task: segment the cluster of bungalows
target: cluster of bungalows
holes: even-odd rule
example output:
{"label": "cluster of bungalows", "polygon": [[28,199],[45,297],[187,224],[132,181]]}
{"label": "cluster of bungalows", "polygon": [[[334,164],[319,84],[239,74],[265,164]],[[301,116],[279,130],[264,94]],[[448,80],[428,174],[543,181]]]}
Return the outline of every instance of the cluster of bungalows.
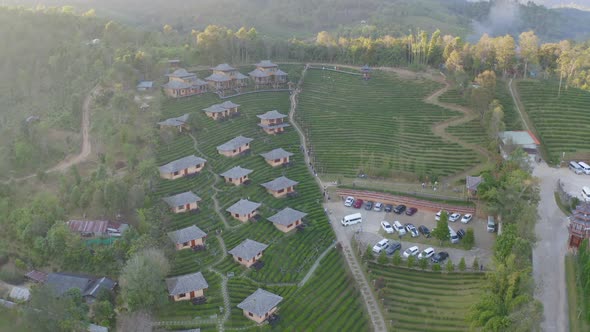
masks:
{"label": "cluster of bungalows", "polygon": [[175,98],[197,95],[209,91],[220,91],[243,88],[249,84],[250,79],[253,81],[256,88],[270,86],[274,88],[278,88],[287,83],[287,73],[279,69],[277,64],[272,63],[270,60],[264,60],[254,65],[257,67],[247,76],[241,73],[235,68],[226,63],[220,64],[211,68],[212,74],[202,80],[198,78],[196,74],[188,71],[183,68],[178,68],[171,73],[166,75],[168,82],[162,86],[165,94],[170,97]]}

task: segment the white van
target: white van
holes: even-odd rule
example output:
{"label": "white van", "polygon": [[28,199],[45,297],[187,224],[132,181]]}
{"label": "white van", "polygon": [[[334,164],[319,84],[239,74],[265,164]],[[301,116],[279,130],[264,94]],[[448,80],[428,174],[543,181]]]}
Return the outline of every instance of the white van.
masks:
{"label": "white van", "polygon": [[488,216],[487,225],[487,232],[495,232],[496,228],[496,223],[495,225],[494,217],[492,216]]}
{"label": "white van", "polygon": [[450,238],[451,243],[455,244],[459,242],[459,238],[456,232],[449,226],[448,226]]}
{"label": "white van", "polygon": [[586,186],[585,185],[582,189],[582,197],[585,202],[590,202],[590,188]]}
{"label": "white van", "polygon": [[341,220],[341,224],[344,226],[355,225],[353,224],[361,223],[362,221],[362,217],[360,213],[354,213],[356,214],[347,215]]}
{"label": "white van", "polygon": [[584,172],[582,168],[578,163],[574,161],[570,161],[568,166],[570,170],[571,170],[576,174],[581,174]]}
{"label": "white van", "polygon": [[583,171],[586,175],[590,175],[590,165],[582,161],[581,160],[578,164],[582,169]]}
{"label": "white van", "polygon": [[398,221],[394,221],[392,225],[392,226],[400,236],[402,236],[406,234],[406,230],[404,226]]}

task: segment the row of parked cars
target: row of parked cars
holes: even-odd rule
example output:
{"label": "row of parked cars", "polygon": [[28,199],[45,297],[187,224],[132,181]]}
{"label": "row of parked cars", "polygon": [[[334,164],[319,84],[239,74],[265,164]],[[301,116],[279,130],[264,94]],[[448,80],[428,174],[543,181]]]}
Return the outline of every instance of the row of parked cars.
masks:
{"label": "row of parked cars", "polygon": [[[448,253],[443,251],[441,252],[435,253],[435,250],[431,247],[427,248],[422,251],[420,251],[418,246],[413,246],[409,248],[402,252],[402,257],[407,258],[411,256],[417,256],[418,259],[430,259],[434,263],[441,263],[449,257]],[[401,250],[401,243],[395,241],[391,241],[387,239],[383,239],[373,246],[372,251],[376,254],[380,254],[383,250],[389,256],[394,254],[397,250]]]}
{"label": "row of parked cars", "polygon": [[429,239],[430,236],[430,231],[425,225],[421,225],[417,228],[411,223],[407,223],[402,225],[399,221],[394,221],[392,224],[387,221],[381,221],[381,227],[387,234],[391,234],[396,233],[401,236],[409,234],[413,237],[418,237],[420,233]]}
{"label": "row of parked cars", "polygon": [[[447,212],[448,216],[448,221],[451,222],[462,221],[460,222],[465,224],[469,223],[473,219],[473,215],[472,214],[468,214],[462,215],[459,213],[451,213]],[[439,222],[441,215],[444,210],[439,210],[435,215],[435,220]]]}
{"label": "row of parked cars", "polygon": [[386,212],[392,212],[397,214],[401,214],[405,212],[406,215],[411,216],[415,214],[418,211],[417,208],[412,207],[408,208],[402,204],[395,206],[391,204],[384,204],[380,202],[366,201],[360,199],[356,199],[352,196],[348,196],[345,200],[344,205],[347,207],[351,207],[359,209],[364,206],[364,209],[369,211],[372,210],[379,212],[383,211]]}

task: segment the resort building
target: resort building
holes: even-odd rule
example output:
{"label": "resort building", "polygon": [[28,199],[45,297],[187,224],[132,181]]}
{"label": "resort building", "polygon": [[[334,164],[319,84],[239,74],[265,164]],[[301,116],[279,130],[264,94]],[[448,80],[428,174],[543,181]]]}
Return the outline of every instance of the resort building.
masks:
{"label": "resort building", "polygon": [[261,323],[270,317],[271,315],[277,311],[277,306],[283,299],[282,297],[259,288],[252,294],[236,306],[243,310],[244,316],[258,323]]}
{"label": "resort building", "polygon": [[169,206],[174,213],[181,213],[198,209],[198,203],[202,199],[190,191],[186,192],[167,197],[163,198],[163,199]]}
{"label": "resort building", "polygon": [[241,154],[246,152],[250,150],[250,142],[254,139],[243,137],[244,136],[239,136],[217,147],[218,152],[222,155],[229,157],[233,157]]}
{"label": "resort building", "polygon": [[238,108],[240,105],[233,103],[230,101],[225,101],[225,102],[218,104],[211,105],[210,107],[203,109],[207,116],[215,120],[223,119],[239,115]]}
{"label": "resort building", "polygon": [[236,247],[229,251],[228,253],[232,255],[235,261],[247,267],[251,266],[261,259],[263,252],[268,246],[268,245],[252,240],[246,239]]}
{"label": "resort building", "polygon": [[290,162],[290,157],[293,156],[293,153],[288,152],[281,148],[278,148],[262,154],[261,155],[265,160],[268,164],[274,167],[284,165],[288,165]]}
{"label": "resort building", "polygon": [[66,223],[71,233],[76,233],[84,237],[120,237],[124,231],[125,231],[129,228],[129,224],[123,223],[114,222],[103,220],[70,220]]}
{"label": "resort building", "polygon": [[246,222],[252,218],[258,215],[258,209],[261,205],[260,203],[256,203],[245,199],[240,199],[240,200],[225,210],[232,215],[232,217],[242,222]]}
{"label": "resort building", "polygon": [[288,207],[275,214],[267,219],[274,223],[275,227],[281,231],[286,233],[294,229],[298,226],[302,224],[302,219],[308,214],[303,212],[292,209]]}
{"label": "resort building", "polygon": [[249,181],[248,175],[253,172],[252,170],[243,168],[239,166],[236,166],[225,172],[219,175],[222,176],[225,180],[225,182],[233,184],[237,186],[242,185],[240,184],[248,183]]}
{"label": "resort building", "polygon": [[184,69],[180,68],[171,73],[166,75],[168,77],[169,81],[162,86],[165,94],[171,97],[176,98],[195,95],[203,93],[207,91],[208,83],[197,78],[196,74],[189,72]]}
{"label": "resort building", "polygon": [[238,88],[247,85],[248,81],[248,77],[242,74],[228,64],[224,63],[212,68],[213,73],[205,79],[211,88],[215,90],[222,90]]}
{"label": "resort building", "polygon": [[74,289],[78,289],[87,303],[93,303],[96,299],[102,290],[112,293],[117,285],[117,282],[105,277],[99,278],[77,274],[63,273],[49,273],[43,283],[53,290],[54,294],[58,297],[60,297],[70,290]]}
{"label": "resort building", "polygon": [[136,87],[137,91],[143,92],[152,90],[153,88],[154,82],[152,81],[140,81],[137,85]]}
{"label": "resort building", "polygon": [[208,285],[201,272],[188,274],[165,279],[170,299],[173,301],[180,301],[189,300],[196,298],[204,297],[204,291],[208,289]]}
{"label": "resort building", "polygon": [[185,114],[183,115],[178,117],[172,118],[167,119],[158,123],[160,129],[169,128],[173,128],[178,129],[180,133],[184,130],[190,130],[190,128],[188,124],[189,114]]}
{"label": "resort building", "polygon": [[500,141],[500,150],[502,155],[505,159],[509,157],[512,152],[517,148],[521,148],[528,154],[533,158],[539,154],[538,149],[540,142],[530,131],[505,131],[498,134]]}
{"label": "resort building", "polygon": [[256,69],[249,73],[249,75],[253,80],[256,87],[265,86],[269,86],[277,87],[283,84],[287,84],[287,73],[279,69],[277,64],[272,63],[270,60],[263,60],[255,65]]}
{"label": "resort building", "polygon": [[569,219],[570,223],[568,227],[569,237],[568,243],[570,247],[579,248],[579,247],[584,239],[590,239],[590,203],[584,202],[577,206],[573,212]]}
{"label": "resort building", "polygon": [[193,225],[188,227],[171,232],[168,233],[168,237],[172,240],[175,245],[176,250],[180,250],[190,248],[197,246],[204,246],[204,241],[207,234],[195,225]]}
{"label": "resort building", "polygon": [[283,114],[282,114],[275,110],[273,110],[261,115],[257,115],[258,118],[261,119],[258,125],[268,134],[276,134],[284,132],[285,127],[291,126],[288,123],[284,122],[284,118],[288,116]]}
{"label": "resort building", "polygon": [[275,179],[269,182],[263,183],[262,186],[266,188],[268,192],[277,198],[286,196],[287,194],[295,192],[294,187],[298,182],[289,179],[283,176]]}
{"label": "resort building", "polygon": [[183,177],[199,173],[204,168],[206,161],[205,159],[191,155],[192,156],[187,156],[164,165],[159,167],[160,177],[166,179],[172,180]]}

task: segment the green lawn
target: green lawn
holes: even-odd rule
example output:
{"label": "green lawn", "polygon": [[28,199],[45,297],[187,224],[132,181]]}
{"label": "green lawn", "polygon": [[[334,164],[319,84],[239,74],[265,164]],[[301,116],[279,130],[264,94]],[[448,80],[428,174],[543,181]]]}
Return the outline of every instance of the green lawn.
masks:
{"label": "green lawn", "polygon": [[565,151],[565,159],[585,159],[590,157],[590,146],[584,139],[590,127],[590,92],[571,87],[568,89],[562,88],[561,97],[558,97],[558,82],[548,81],[519,81],[517,87],[524,107],[549,155],[549,161],[554,163],[559,161]]}
{"label": "green lawn", "polygon": [[578,290],[578,285],[576,281],[576,271],[577,267],[575,259],[572,255],[567,255],[565,259],[566,271],[566,278],[568,301],[568,309],[569,327],[571,332],[577,332],[590,331],[590,324],[582,318],[579,315],[582,310],[583,300],[579,291]]}
{"label": "green lawn", "polygon": [[366,81],[357,76],[321,70],[309,70],[306,75],[297,112],[297,120],[303,127],[311,142],[318,171],[325,174],[352,177],[361,172],[371,175],[389,177],[398,173],[411,174],[430,174],[442,176],[454,174],[472,166],[479,162],[477,153],[454,143],[446,143],[439,137],[434,135],[431,130],[432,124],[460,115],[456,112],[425,103],[421,100],[426,96],[442,86],[438,83],[426,80],[403,80],[391,73],[374,72],[371,79]]}
{"label": "green lawn", "polygon": [[444,332],[469,331],[469,324],[465,318],[470,306],[474,304],[482,292],[484,274],[476,273],[446,273],[412,270],[399,267],[381,265],[374,263],[369,263],[369,275],[372,280],[383,279],[384,287],[376,293],[383,302],[386,322],[390,324],[391,330],[400,331],[431,331]]}

